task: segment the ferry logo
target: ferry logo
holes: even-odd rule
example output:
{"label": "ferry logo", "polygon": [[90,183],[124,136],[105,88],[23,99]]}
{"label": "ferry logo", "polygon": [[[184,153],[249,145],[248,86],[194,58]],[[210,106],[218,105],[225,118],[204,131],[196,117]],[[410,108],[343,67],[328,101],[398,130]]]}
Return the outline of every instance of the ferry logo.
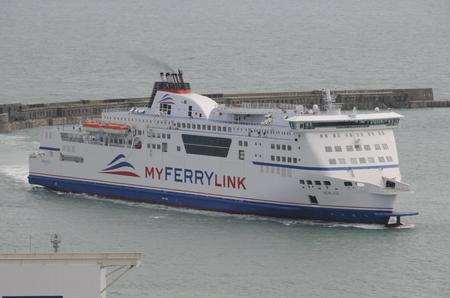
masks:
{"label": "ferry logo", "polygon": [[155,180],[160,180],[203,185],[213,187],[239,189],[246,190],[246,177],[234,176],[217,174],[213,171],[195,170],[182,168],[166,167],[162,168],[156,167],[149,167],[145,166],[145,178]]}
{"label": "ferry logo", "polygon": [[161,104],[175,104],[175,100],[168,94],[164,94],[162,97],[162,99],[158,102]]}
{"label": "ferry logo", "polygon": [[119,154],[108,164],[106,168],[101,171],[100,173],[116,175],[134,177],[141,177],[133,171],[131,170],[135,170],[134,166],[125,160],[125,155],[121,154]]}

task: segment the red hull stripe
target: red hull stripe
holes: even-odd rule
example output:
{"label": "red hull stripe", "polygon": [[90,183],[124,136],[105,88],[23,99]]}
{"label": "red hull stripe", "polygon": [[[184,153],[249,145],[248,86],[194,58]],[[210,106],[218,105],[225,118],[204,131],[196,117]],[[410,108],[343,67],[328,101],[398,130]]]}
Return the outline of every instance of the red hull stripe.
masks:
{"label": "red hull stripe", "polygon": [[140,177],[140,176],[132,172],[126,171],[116,171],[112,172],[102,172],[100,173],[110,174],[126,176],[136,177]]}
{"label": "red hull stripe", "polygon": [[180,94],[184,94],[191,93],[191,89],[162,89],[162,91],[174,93]]}

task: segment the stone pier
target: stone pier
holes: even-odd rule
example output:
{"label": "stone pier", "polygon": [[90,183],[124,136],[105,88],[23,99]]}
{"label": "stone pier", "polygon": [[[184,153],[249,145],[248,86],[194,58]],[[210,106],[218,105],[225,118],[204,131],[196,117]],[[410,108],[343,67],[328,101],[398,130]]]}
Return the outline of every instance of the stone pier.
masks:
{"label": "stone pier", "polygon": [[[35,104],[12,104],[0,105],[0,133],[5,133],[19,129],[53,125],[78,123],[86,117],[99,116],[103,110],[113,108],[128,108],[148,105],[150,97],[134,98],[91,100]],[[366,90],[332,90],[337,102],[342,104],[343,110],[350,110],[354,107],[360,110],[371,110],[377,107],[381,109],[394,108],[398,109],[407,108],[450,107],[450,101],[444,100],[434,100],[432,88],[422,88],[420,89],[388,89]],[[204,94],[221,104],[233,106],[247,106],[265,104],[272,106],[287,104],[302,105],[308,108],[320,103],[322,91],[314,90],[315,91],[292,92],[253,93],[219,94]]]}

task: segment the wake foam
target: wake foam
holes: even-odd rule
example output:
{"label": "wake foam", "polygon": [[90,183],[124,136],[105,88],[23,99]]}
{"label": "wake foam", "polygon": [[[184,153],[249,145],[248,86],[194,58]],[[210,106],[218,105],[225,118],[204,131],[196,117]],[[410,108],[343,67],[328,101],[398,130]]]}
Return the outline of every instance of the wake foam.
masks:
{"label": "wake foam", "polygon": [[27,181],[28,173],[28,165],[9,165],[11,166],[5,165],[7,166],[2,166],[0,169],[0,173],[5,176],[9,177],[18,182],[24,183],[28,184],[28,179]]}

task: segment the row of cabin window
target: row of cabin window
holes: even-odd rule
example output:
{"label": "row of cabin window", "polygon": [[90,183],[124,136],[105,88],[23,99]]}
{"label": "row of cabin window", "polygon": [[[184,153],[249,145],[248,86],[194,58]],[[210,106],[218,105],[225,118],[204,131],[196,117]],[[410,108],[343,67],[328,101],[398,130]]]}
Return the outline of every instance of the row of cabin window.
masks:
{"label": "row of cabin window", "polygon": [[[364,132],[349,132],[345,134],[345,137],[363,137],[364,135]],[[320,138],[328,138],[328,135],[331,139],[331,137],[336,138],[340,138],[341,136],[341,133],[330,133],[329,135],[327,134],[320,134]],[[375,132],[373,131],[367,131],[369,132],[365,132],[367,135],[368,136],[375,136]],[[385,135],[385,132],[383,131],[377,131],[378,135]],[[342,133],[343,136],[344,134],[344,133]]]}
{"label": "row of cabin window", "polygon": [[[330,186],[331,184],[331,182],[329,181],[323,181],[314,180],[316,181],[306,180],[299,180],[299,183],[302,185],[313,185],[313,184],[317,186],[321,186],[322,184],[326,186]],[[353,184],[352,182],[348,181],[344,181],[344,186],[352,186]]]}
{"label": "row of cabin window", "polygon": [[[239,140],[238,143],[239,146],[248,147],[248,142],[246,141]],[[255,142],[255,144],[254,142],[255,146],[262,146],[262,143]]]}
{"label": "row of cabin window", "polygon": [[[348,145],[345,147],[347,152],[360,151],[364,150],[363,149],[363,147],[365,151],[369,151],[372,150],[371,146],[367,144],[365,145]],[[388,150],[389,148],[387,144],[374,144],[374,148],[375,150],[379,150],[383,149],[384,150]],[[334,151],[337,152],[341,152],[343,151],[341,146],[334,146]],[[333,152],[333,148],[330,146],[325,146],[325,152]]]}
{"label": "row of cabin window", "polygon": [[281,150],[285,150],[290,151],[292,150],[292,146],[290,145],[280,144],[282,145],[278,144],[271,144],[271,149]]}
{"label": "row of cabin window", "polygon": [[184,123],[176,123],[177,128],[182,128],[202,130],[215,131],[219,131],[227,132],[228,129],[228,132],[231,132],[233,128],[224,126],[209,125],[201,124],[203,125],[198,124]]}
{"label": "row of cabin window", "polygon": [[152,133],[151,137],[154,138],[171,139],[171,135],[170,134],[162,133]]}
{"label": "row of cabin window", "polygon": [[[233,128],[231,127],[221,126],[211,125],[201,124],[203,125],[198,124],[184,123],[176,123],[177,128],[182,128],[202,130],[214,131],[223,132],[232,132]],[[284,135],[288,134],[286,132],[274,131],[263,131],[264,135],[265,133],[272,134],[280,134]],[[257,132],[252,130],[249,131],[248,128],[243,129],[241,128],[236,128],[235,126],[234,130],[237,131],[242,131]]]}
{"label": "row of cabin window", "polygon": [[291,157],[279,156],[275,156],[271,155],[271,161],[283,162],[294,163],[300,162],[300,158]]}
{"label": "row of cabin window", "polygon": [[[331,184],[331,182],[329,181],[321,181],[315,180],[314,183],[314,185],[321,186],[322,184],[326,186],[330,186]],[[302,185],[313,185],[313,181],[309,180],[304,180],[300,179],[299,182]]]}
{"label": "row of cabin window", "polygon": [[152,144],[148,143],[147,146],[148,149],[152,148],[153,149],[159,150],[162,149],[162,152],[167,152],[168,148],[168,144],[166,143],[156,144]]}
{"label": "row of cabin window", "polygon": [[[368,156],[367,161],[365,157],[360,157],[358,158],[350,158],[350,159],[349,163],[354,164],[356,164],[375,163],[375,158],[373,157],[369,157]],[[345,164],[347,163],[345,158],[330,158],[329,160],[329,164],[334,165],[338,163],[341,164]],[[378,156],[378,161],[382,163],[387,162],[393,162],[393,158],[390,156]]]}
{"label": "row of cabin window", "polygon": [[[176,123],[176,128],[182,128],[213,131],[232,132],[233,128],[236,131],[248,131],[248,128],[243,129],[241,128],[235,128],[223,126],[209,125],[202,124],[202,125],[198,124],[184,123]],[[110,120],[127,121],[131,121],[142,122],[152,123],[152,120],[140,119],[134,119],[119,117],[105,117]],[[265,134],[280,135],[292,135],[292,132],[280,131],[276,131],[268,130],[262,132]],[[160,124],[167,124],[167,121],[155,121],[155,123]],[[251,132],[257,132],[252,130]]]}

